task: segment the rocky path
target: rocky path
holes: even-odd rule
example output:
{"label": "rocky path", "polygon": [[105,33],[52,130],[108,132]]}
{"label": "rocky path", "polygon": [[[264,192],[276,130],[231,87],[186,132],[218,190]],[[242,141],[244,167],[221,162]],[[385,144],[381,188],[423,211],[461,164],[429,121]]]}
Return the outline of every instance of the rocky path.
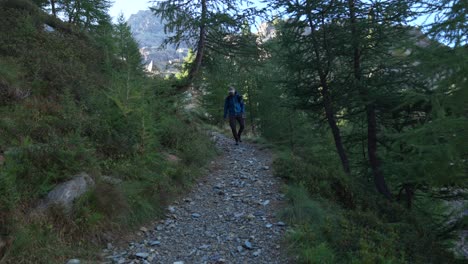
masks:
{"label": "rocky path", "polygon": [[279,193],[280,184],[279,180],[273,176],[270,168],[271,158],[268,152],[260,150],[254,146],[249,144],[234,145],[232,140],[220,134],[214,133],[212,137],[221,153],[220,157],[211,163],[209,175],[200,179],[198,183],[187,196],[173,203],[167,210],[166,219],[159,222],[154,226],[141,229],[142,238],[137,241],[130,242],[127,248],[114,248],[110,245],[105,251],[109,263],[167,263],[171,264],[206,263],[288,263],[281,242],[286,228],[285,224],[277,219],[276,215],[282,205],[283,195]]}

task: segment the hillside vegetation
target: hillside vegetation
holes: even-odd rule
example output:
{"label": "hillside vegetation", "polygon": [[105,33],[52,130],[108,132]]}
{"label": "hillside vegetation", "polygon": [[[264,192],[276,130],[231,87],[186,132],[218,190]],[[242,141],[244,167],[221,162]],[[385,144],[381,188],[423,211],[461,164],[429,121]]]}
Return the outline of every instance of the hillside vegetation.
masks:
{"label": "hillside vegetation", "polygon": [[[79,22],[67,23],[47,14],[30,1],[0,1],[0,243],[0,259],[7,263],[63,263],[69,257],[94,254],[113,232],[126,229],[158,215],[166,201],[185,187],[199,174],[205,162],[213,153],[211,146],[194,118],[184,110],[182,96],[174,93],[171,86],[176,80],[145,77],[140,64],[140,55],[126,23],[121,19],[118,24],[112,25],[107,15],[88,25]],[[97,184],[76,202],[70,215],[61,208],[52,208],[44,215],[36,216],[33,212],[39,201],[58,184],[82,172],[90,174]],[[102,179],[103,174],[121,182],[117,186]],[[179,157],[181,162],[170,162],[167,157],[170,153]]]}

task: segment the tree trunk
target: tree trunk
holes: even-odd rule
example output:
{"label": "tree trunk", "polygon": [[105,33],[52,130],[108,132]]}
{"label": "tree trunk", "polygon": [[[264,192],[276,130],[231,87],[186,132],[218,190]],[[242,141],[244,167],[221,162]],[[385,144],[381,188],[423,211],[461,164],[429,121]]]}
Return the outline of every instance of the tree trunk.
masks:
{"label": "tree trunk", "polygon": [[[339,128],[336,122],[335,113],[333,108],[332,101],[327,81],[326,71],[322,68],[322,64],[320,58],[320,52],[318,48],[318,44],[315,35],[315,26],[312,19],[308,13],[308,19],[309,25],[311,29],[311,37],[315,55],[317,62],[317,72],[320,78],[320,82],[322,87],[321,94],[323,98],[323,105],[328,123],[332,132],[336,148],[342,164],[343,169],[346,174],[350,174],[350,167],[348,158],[344,147],[342,142],[341,133]],[[327,45],[324,43],[325,47]]]}
{"label": "tree trunk", "polygon": [[206,28],[207,10],[207,6],[206,1],[208,0],[202,0],[201,3],[201,23],[199,29],[199,37],[197,47],[197,52],[195,60],[189,72],[188,79],[190,83],[198,73],[201,67],[201,66],[203,59],[205,47],[206,39]]}
{"label": "tree trunk", "polygon": [[361,53],[358,42],[359,38],[356,26],[355,4],[354,0],[348,0],[348,4],[350,16],[350,22],[352,38],[353,52],[353,67],[355,82],[358,86],[359,92],[365,104],[368,130],[367,133],[368,155],[369,162],[371,167],[374,179],[374,183],[378,192],[385,196],[387,199],[391,199],[392,195],[386,183],[381,167],[381,163],[377,154],[377,122],[374,102],[370,101],[367,89],[361,85],[361,66],[360,62],[361,58]]}
{"label": "tree trunk", "polygon": [[384,177],[383,173],[381,169],[381,163],[378,157],[377,152],[377,124],[376,120],[375,107],[373,103],[369,103],[366,107],[366,112],[368,124],[368,156],[370,165],[373,172],[375,185],[378,191],[386,197],[386,198],[391,199],[392,196],[389,190]]}
{"label": "tree trunk", "polygon": [[81,4],[80,0],[76,0],[75,3],[75,12],[73,18],[72,23],[76,25],[77,24],[78,24],[80,18],[81,12]]}
{"label": "tree trunk", "polygon": [[343,145],[340,130],[336,122],[334,111],[332,106],[331,97],[329,91],[328,85],[326,81],[322,81],[322,89],[321,93],[323,98],[323,103],[328,123],[332,132],[335,143],[336,148],[342,164],[343,169],[346,174],[350,174],[350,167],[348,158]]}
{"label": "tree trunk", "polygon": [[50,0],[50,3],[52,11],[52,15],[55,17],[57,17],[56,12],[55,0]]}

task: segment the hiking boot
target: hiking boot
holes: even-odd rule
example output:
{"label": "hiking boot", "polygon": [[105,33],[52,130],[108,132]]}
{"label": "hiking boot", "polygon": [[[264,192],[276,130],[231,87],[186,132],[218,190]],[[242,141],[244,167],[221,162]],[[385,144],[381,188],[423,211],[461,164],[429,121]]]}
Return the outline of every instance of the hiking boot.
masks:
{"label": "hiking boot", "polygon": [[235,145],[239,145],[239,142],[237,141],[236,140]]}

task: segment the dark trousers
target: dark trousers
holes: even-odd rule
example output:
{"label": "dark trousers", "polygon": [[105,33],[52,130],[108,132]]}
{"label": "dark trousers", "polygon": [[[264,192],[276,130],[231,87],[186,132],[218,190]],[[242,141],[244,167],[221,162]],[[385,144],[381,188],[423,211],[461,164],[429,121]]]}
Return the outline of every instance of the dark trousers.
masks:
{"label": "dark trousers", "polygon": [[[229,118],[229,122],[233,135],[233,136],[236,141],[236,142],[241,140],[241,135],[245,127],[245,119],[241,116],[230,116]],[[238,130],[237,132],[236,124],[236,122],[239,122],[240,126],[239,132]]]}

